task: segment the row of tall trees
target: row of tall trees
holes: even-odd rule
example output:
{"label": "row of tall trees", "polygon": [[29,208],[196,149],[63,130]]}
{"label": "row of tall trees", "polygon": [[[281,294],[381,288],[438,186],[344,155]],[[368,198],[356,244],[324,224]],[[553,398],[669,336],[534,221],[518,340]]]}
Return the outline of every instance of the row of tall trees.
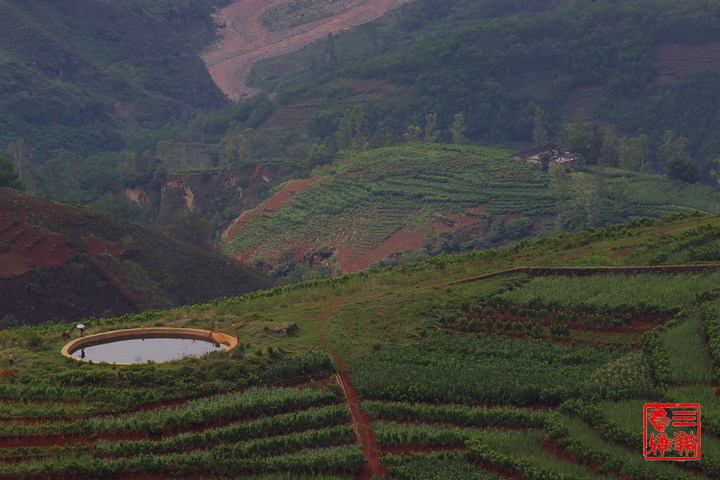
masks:
{"label": "row of tall trees", "polygon": [[[624,136],[619,138],[612,128],[604,128],[587,120],[585,112],[579,109],[573,122],[563,125],[558,139],[563,149],[582,156],[587,163],[597,165],[601,168],[608,167],[616,167],[639,172],[664,173],[669,177],[687,182],[695,182],[700,172],[699,163],[691,157],[688,151],[689,138],[678,135],[672,130],[666,130],[653,156],[649,136],[644,133],[636,137]],[[536,143],[545,137],[536,134]],[[536,126],[536,132],[543,129]],[[536,125],[539,116],[536,112]]]}
{"label": "row of tall trees", "polygon": [[[619,137],[611,127],[604,127],[588,120],[586,112],[579,108],[572,122],[564,124],[560,131],[558,140],[563,150],[580,155],[585,162],[600,168],[613,167],[639,172],[656,173],[665,173],[668,177],[688,182],[694,182],[698,177],[700,168],[698,162],[691,158],[688,152],[688,139],[670,130],[666,131],[655,152],[652,151],[649,137],[645,133],[635,137],[629,136]],[[342,149],[365,149],[370,146],[365,130],[365,112],[362,105],[358,104],[351,109],[346,109],[337,132],[337,148]],[[420,142],[433,143],[440,139],[441,133],[437,128],[437,114],[426,114],[424,127],[410,125],[402,136],[403,140],[410,143]],[[537,145],[548,143],[548,134],[543,121],[544,111],[537,106],[534,113],[533,141]],[[449,130],[453,144],[462,144],[465,140],[466,127],[464,114],[457,113]],[[244,135],[253,132],[249,128]]]}
{"label": "row of tall trees", "polygon": [[[362,105],[358,104],[351,109],[346,109],[340,122],[336,137],[338,149],[355,149],[360,150],[367,149],[370,145],[365,133],[364,119],[365,113]],[[414,125],[410,125],[402,137],[405,142],[412,143],[420,142],[435,143],[440,139],[441,131],[437,129],[437,114],[426,114],[425,119],[425,124],[424,128]],[[463,144],[466,139],[464,134],[467,129],[464,114],[457,113],[449,130],[453,144]],[[392,143],[392,133],[388,138],[386,143]]]}
{"label": "row of tall trees", "polygon": [[[417,27],[433,26],[420,42],[408,42],[406,47],[388,50],[386,55],[364,61],[352,61],[358,42],[368,42],[368,36],[384,45],[384,23],[337,38],[335,54],[343,71],[300,85],[306,78],[294,72],[287,80],[287,91],[278,91],[280,102],[317,101],[313,141],[326,141],[337,132],[337,124],[326,120],[339,118],[336,99],[356,96],[360,93],[346,86],[345,78],[382,80],[404,94],[400,102],[395,95],[382,96],[364,113],[365,138],[376,147],[375,135],[388,129],[397,137],[420,141],[425,137],[423,114],[436,113],[438,125],[449,125],[458,111],[464,114],[467,127],[465,135],[478,144],[507,146],[531,136],[539,144],[566,135],[579,142],[570,149],[583,153],[588,163],[596,163],[602,154],[608,165],[630,161],[628,168],[668,173],[679,178],[691,178],[693,169],[688,159],[662,166],[655,156],[668,129],[688,139],[685,150],[707,172],[718,144],[719,70],[711,66],[669,83],[653,82],[657,46],[671,41],[686,45],[700,45],[720,38],[710,25],[717,25],[719,6],[705,0],[638,2],[576,2],[528,7],[526,2],[469,2],[448,0],[447,16],[417,16],[433,2],[414,2],[396,11],[396,17],[425,18]],[[596,132],[591,123],[584,125],[563,116],[569,99],[588,98],[588,113],[606,125],[612,125],[618,137],[639,138],[645,134],[651,155],[631,155],[627,152],[644,148],[641,144],[614,145],[610,136],[603,152],[605,127]],[[439,28],[444,22],[462,24],[464,28]],[[440,141],[451,142],[447,128],[441,131]],[[492,23],[482,19],[493,3]],[[388,28],[387,36],[395,38],[398,32]],[[524,15],[505,15],[518,8]]]}

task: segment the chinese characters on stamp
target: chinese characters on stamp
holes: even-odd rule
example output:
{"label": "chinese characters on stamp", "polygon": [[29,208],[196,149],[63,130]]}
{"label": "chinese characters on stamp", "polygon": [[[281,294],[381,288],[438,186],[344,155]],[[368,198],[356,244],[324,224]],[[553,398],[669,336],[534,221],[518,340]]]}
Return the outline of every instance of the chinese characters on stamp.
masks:
{"label": "chinese characters on stamp", "polygon": [[644,459],[649,460],[674,460],[683,461],[700,459],[701,439],[700,405],[696,403],[649,403],[644,405]]}

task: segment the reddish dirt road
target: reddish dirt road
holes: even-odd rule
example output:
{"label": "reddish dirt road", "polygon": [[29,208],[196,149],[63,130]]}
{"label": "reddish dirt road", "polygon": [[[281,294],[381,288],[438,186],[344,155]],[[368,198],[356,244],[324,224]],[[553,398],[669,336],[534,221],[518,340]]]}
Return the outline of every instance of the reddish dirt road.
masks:
{"label": "reddish dirt road", "polygon": [[259,91],[247,86],[246,81],[252,67],[257,61],[295,51],[332,33],[343,31],[375,20],[391,9],[414,0],[365,0],[343,13],[285,30],[273,33],[271,39],[259,20],[262,13],[270,8],[286,2],[288,0],[240,0],[220,10],[215,16],[217,25],[225,25],[219,48],[205,54],[202,58],[214,81],[231,100],[238,100],[255,94]]}
{"label": "reddish dirt road", "polygon": [[370,420],[361,410],[359,404],[359,394],[355,391],[345,370],[344,362],[330,349],[321,333],[321,331],[326,319],[332,315],[335,305],[334,303],[330,309],[324,316],[316,331],[318,337],[325,349],[339,365],[339,382],[345,394],[349,406],[353,424],[358,440],[362,446],[365,457],[367,461],[361,469],[358,476],[358,480],[369,480],[373,477],[380,476],[388,476],[379,459],[380,450],[370,424]]}

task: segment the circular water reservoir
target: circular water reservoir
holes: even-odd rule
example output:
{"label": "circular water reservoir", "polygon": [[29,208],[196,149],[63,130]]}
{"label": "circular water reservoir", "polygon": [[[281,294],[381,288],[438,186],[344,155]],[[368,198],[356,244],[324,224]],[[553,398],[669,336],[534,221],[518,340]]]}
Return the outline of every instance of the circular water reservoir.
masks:
{"label": "circular water reservoir", "polygon": [[66,356],[79,360],[120,364],[131,364],[152,362],[163,362],[190,357],[199,357],[211,352],[229,350],[237,346],[237,339],[227,334],[205,330],[177,328],[141,328],[137,329],[118,330],[79,338],[67,344],[61,352]]}

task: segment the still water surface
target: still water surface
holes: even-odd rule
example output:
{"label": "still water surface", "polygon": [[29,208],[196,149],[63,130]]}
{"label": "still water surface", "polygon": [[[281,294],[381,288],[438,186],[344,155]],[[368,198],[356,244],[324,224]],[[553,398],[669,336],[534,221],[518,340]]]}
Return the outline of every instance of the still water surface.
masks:
{"label": "still water surface", "polygon": [[198,357],[213,351],[224,350],[228,346],[199,339],[175,338],[165,338],[123,339],[111,342],[88,346],[82,349],[72,352],[72,356],[79,359],[90,360],[97,362],[120,363],[144,363],[148,361],[161,362],[179,359],[189,356]]}

